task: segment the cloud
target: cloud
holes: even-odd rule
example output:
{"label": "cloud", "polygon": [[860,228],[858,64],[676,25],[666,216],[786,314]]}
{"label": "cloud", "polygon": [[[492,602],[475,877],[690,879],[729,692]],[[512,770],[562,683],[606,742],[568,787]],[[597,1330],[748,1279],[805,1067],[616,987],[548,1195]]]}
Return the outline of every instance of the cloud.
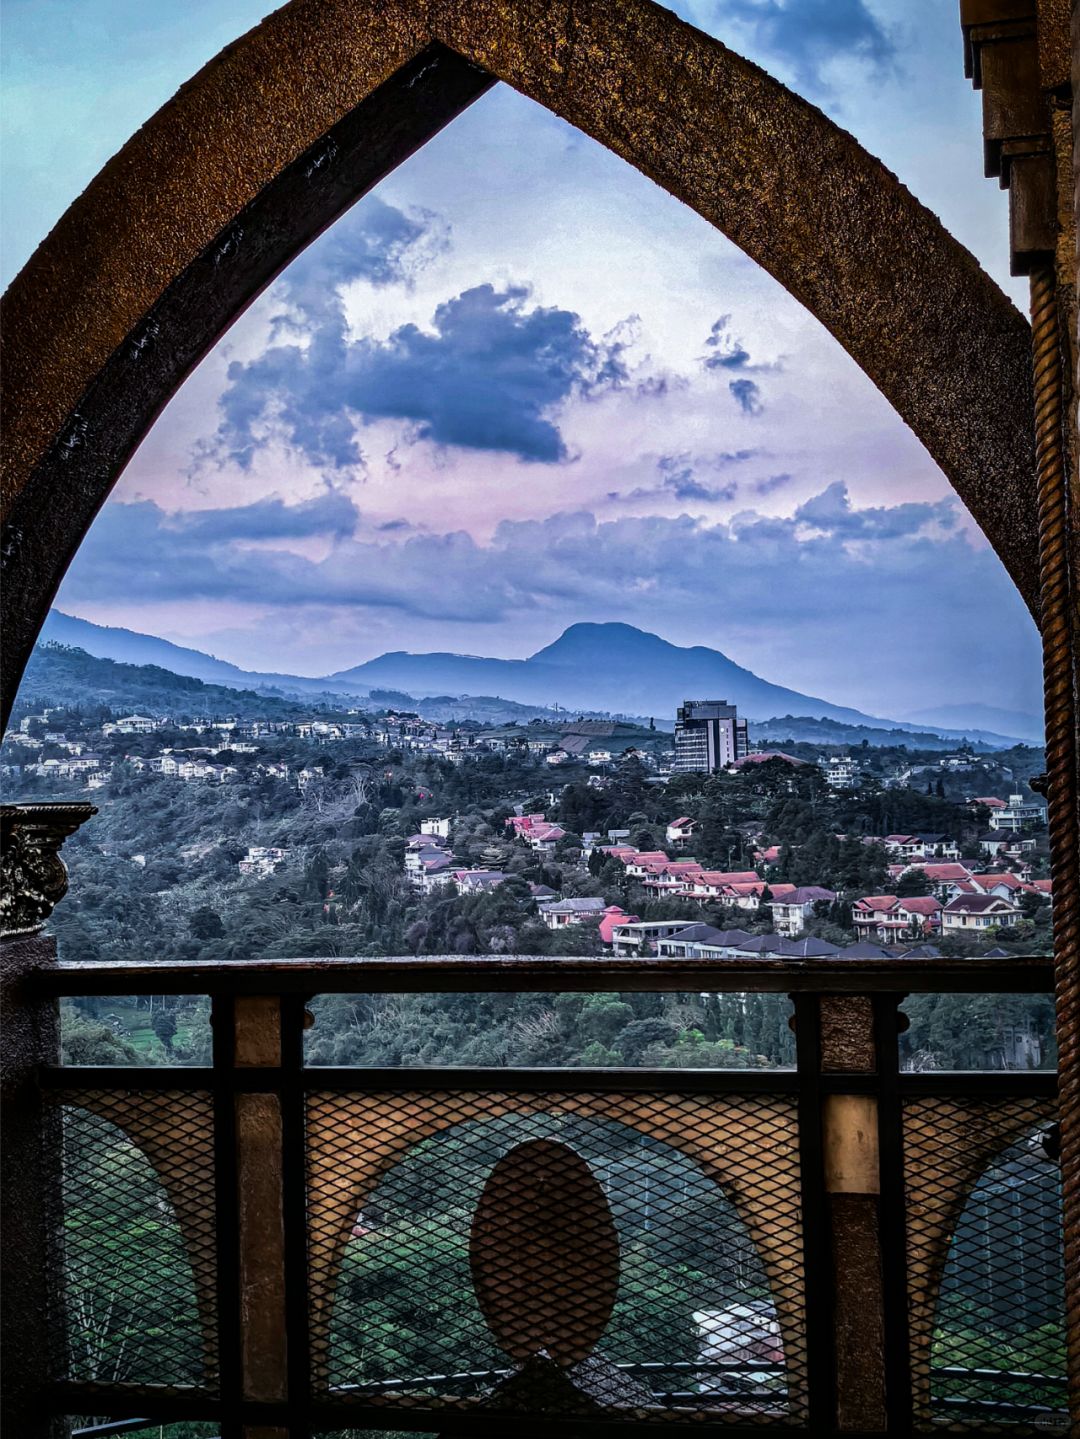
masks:
{"label": "cloud", "polygon": [[709,502],[734,499],[738,486],[735,481],[719,486],[707,484],[698,479],[696,472],[687,455],[666,455],[659,458],[658,467],[661,477],[660,490],[669,492],[676,500],[695,500]]}
{"label": "cloud", "polygon": [[340,287],[361,279],[377,286],[411,283],[418,271],[449,246],[450,227],[432,211],[417,209],[406,212],[370,194],[292,261],[278,281],[282,292],[307,321],[329,317],[340,311]]}
{"label": "cloud", "polygon": [[750,363],[750,354],[729,331],[731,315],[723,315],[715,321],[705,342],[706,346],[712,349],[713,353],[703,358],[704,369],[711,370],[720,368],[731,369],[742,368]]}
{"label": "cloud", "polygon": [[704,345],[712,352],[701,358],[705,371],[741,371],[740,377],[729,382],[729,391],[745,415],[755,417],[763,413],[764,405],[759,384],[747,377],[752,373],[759,373],[780,368],[778,364],[753,363],[749,351],[730,330],[731,316],[727,314],[720,316],[713,324]]}
{"label": "cloud", "polygon": [[738,482],[733,480],[723,484],[712,484],[699,477],[699,470],[706,469],[720,472],[753,458],[758,451],[745,449],[732,452],[719,452],[701,457],[692,457],[689,452],[660,455],[656,462],[658,480],[655,484],[637,487],[626,492],[610,491],[605,498],[614,503],[637,503],[644,500],[674,499],[678,501],[696,501],[708,503],[728,502],[734,499],[739,489]]}
{"label": "cloud", "polygon": [[886,540],[911,536],[932,525],[948,530],[956,526],[956,503],[952,496],[934,503],[909,502],[889,507],[879,507],[854,510],[844,482],[837,481],[798,507],[795,512],[794,521],[840,540]]}
{"label": "cloud", "polygon": [[234,539],[245,540],[295,539],[323,536],[342,538],[353,534],[359,521],[359,513],[352,501],[340,493],[330,491],[307,502],[289,505],[279,498],[273,497],[239,507],[184,512],[168,520],[168,527],[195,541],[221,544]]}
{"label": "cloud", "polygon": [[790,484],[794,478],[791,474],[785,472],[770,476],[758,481],[753,485],[753,489],[756,494],[763,496],[774,493]]}
{"label": "cloud", "polygon": [[743,413],[749,416],[757,416],[761,414],[764,407],[762,402],[760,389],[756,382],[747,378],[741,378],[729,383],[729,391],[736,400]]}
{"label": "cloud", "polygon": [[[334,668],[370,655],[372,633],[387,637],[382,647],[520,654],[526,631],[541,642],[576,620],[619,619],[685,642],[712,643],[770,678],[886,713],[895,707],[895,675],[909,674],[921,693],[958,699],[1006,681],[1011,703],[1037,691],[1039,665],[1035,630],[998,559],[957,524],[956,499],[856,508],[840,483],[829,485],[789,516],[766,517],[749,509],[721,522],[687,514],[598,516],[587,510],[562,511],[540,520],[504,520],[486,543],[459,532],[379,531],[332,494],[296,507],[275,502],[174,516],[148,501],[106,504],[76,558],[61,590],[60,607],[138,626],[139,612],[189,614],[201,604],[211,613],[252,614],[250,643],[230,640],[231,657],[247,663],[260,651],[261,668],[312,669],[307,635],[334,636]],[[947,614],[951,636],[993,627],[995,646],[957,645],[942,639],[941,616]],[[852,656],[885,645],[891,658],[886,676],[853,667]],[[316,531],[332,540],[324,553],[289,544]],[[268,627],[294,637],[271,651],[263,640]],[[672,483],[683,484],[678,455],[669,457]],[[1008,677],[1002,682],[1001,655],[1009,656]]]}
{"label": "cloud", "polygon": [[[437,534],[369,529],[348,500],[332,494],[291,508],[273,500],[238,508],[173,516],[148,501],[107,504],[80,551],[64,588],[68,602],[151,602],[211,599],[265,606],[391,607],[403,615],[488,623],[570,603],[586,618],[633,606],[634,591],[663,592],[665,606],[678,607],[706,594],[751,603],[757,620],[805,629],[823,615],[847,616],[854,600],[881,617],[909,610],[920,593],[941,597],[943,575],[973,577],[987,569],[987,556],[950,528],[954,500],[853,510],[844,485],[835,483],[786,518],[764,517],[751,510],[716,524],[685,515],[599,519],[589,511],[560,512],[542,520],[502,521],[486,545],[463,532]],[[335,541],[324,558],[314,559],[288,548],[288,538],[324,534]],[[673,455],[666,472],[675,487],[690,484]],[[283,542],[251,549],[244,542],[276,536]]]}
{"label": "cloud", "polygon": [[284,442],[316,467],[328,472],[356,469],[364,464],[359,432],[366,422],[392,418],[409,423],[411,441],[510,454],[525,462],[558,463],[570,458],[558,421],[558,409],[573,396],[595,397],[628,381],[623,355],[630,340],[624,332],[594,340],[576,313],[555,307],[530,306],[529,286],[478,284],[437,305],[428,328],[404,323],[382,339],[349,335],[341,288],[360,278],[376,285],[408,284],[416,270],[447,243],[447,227],[429,212],[405,212],[372,197],[295,261],[279,283],[283,309],[274,317],[270,345],[255,359],[231,362],[219,401],[220,421],[214,438],[197,449],[195,467],[231,461],[249,469],[257,452],[275,441]]}
{"label": "cloud", "polygon": [[749,27],[758,46],[792,65],[801,82],[811,88],[824,89],[823,69],[836,58],[852,58],[866,63],[876,70],[887,68],[895,59],[896,47],[892,36],[873,14],[864,0],[724,0],[721,13]]}

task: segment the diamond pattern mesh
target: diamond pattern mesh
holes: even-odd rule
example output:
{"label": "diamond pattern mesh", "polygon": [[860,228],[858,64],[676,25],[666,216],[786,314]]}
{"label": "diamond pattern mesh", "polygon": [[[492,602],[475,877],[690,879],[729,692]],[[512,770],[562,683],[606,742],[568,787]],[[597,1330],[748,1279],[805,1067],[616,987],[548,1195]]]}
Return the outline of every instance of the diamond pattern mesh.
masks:
{"label": "diamond pattern mesh", "polygon": [[215,1270],[213,1125],[210,1096],[202,1093],[126,1093],[89,1091],[65,1095],[63,1107],[63,1321],[55,1326],[59,1343],[67,1345],[57,1367],[71,1379],[85,1383],[215,1387],[214,1310]]}
{"label": "diamond pattern mesh", "polygon": [[401,1092],[361,1095],[313,1094],[308,1102],[309,1202],[313,1358],[317,1390],[381,1405],[527,1407],[550,1413],[603,1413],[670,1419],[673,1413],[791,1423],[806,1415],[805,1327],[795,1106],[788,1098],[694,1094]]}
{"label": "diamond pattern mesh", "polygon": [[905,1162],[907,1189],[910,1314],[917,1425],[922,1429],[1043,1434],[1066,1429],[1064,1326],[1060,1172],[1054,1154],[1053,1105],[1047,1101],[979,1101],[936,1098],[909,1102],[905,1107]]}

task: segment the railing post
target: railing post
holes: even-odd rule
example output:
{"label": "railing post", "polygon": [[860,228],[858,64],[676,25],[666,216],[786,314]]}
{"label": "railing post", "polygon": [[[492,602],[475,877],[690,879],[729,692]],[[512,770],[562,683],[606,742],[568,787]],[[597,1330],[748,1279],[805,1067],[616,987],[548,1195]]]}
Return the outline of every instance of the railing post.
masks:
{"label": "railing post", "polygon": [[57,965],[56,942],[40,933],[54,906],[67,890],[67,873],[58,853],[64,839],[96,811],[91,805],[4,805],[0,810],[0,1028],[0,1212],[4,1221],[0,1250],[0,1332],[4,1337],[0,1370],[0,1430],[23,1439],[57,1439],[69,1429],[65,1421],[50,1416],[49,1391],[66,1330],[62,1301],[61,1165],[59,1112],[44,1103],[38,1075],[41,1066],[59,1061],[59,1003],[34,989],[34,976]]}
{"label": "railing post", "polygon": [[[218,1222],[222,1389],[226,1410],[265,1405],[280,1412],[302,1406],[308,1397],[306,1246],[302,1065],[306,1013],[302,996],[257,994],[215,998],[213,1012],[217,1094]],[[242,1424],[242,1439],[297,1439],[307,1431],[274,1415],[270,1421]],[[235,1328],[235,1341],[226,1343],[230,1324]]]}
{"label": "railing post", "polygon": [[[285,1250],[283,1125],[280,1074],[282,1063],[282,1000],[277,996],[237,996],[231,1005],[233,1062],[238,1079],[246,1069],[277,1070],[258,1088],[249,1090],[237,1085],[233,1095],[235,1158],[240,1396],[245,1403],[284,1404],[288,1399],[288,1365]],[[287,1439],[287,1430],[274,1426],[255,1425],[243,1428],[244,1439]]]}
{"label": "railing post", "polygon": [[[808,1151],[817,1155],[816,1172],[804,1182],[820,1185],[824,1195],[814,1203],[829,1255],[828,1282],[817,1283],[819,1315],[809,1314],[812,1328],[818,1319],[828,1324],[832,1342],[833,1384],[827,1389],[834,1412],[827,1421],[839,1432],[898,1433],[907,1429],[905,1394],[906,1353],[904,1317],[893,1310],[903,1305],[903,1257],[890,1251],[902,1242],[902,1177],[898,1160],[898,1112],[895,1102],[896,996],[804,995],[797,1002],[801,1084],[813,1108],[802,1117],[803,1126],[817,1124],[818,1132]],[[814,1042],[809,1044],[806,1031],[813,1029]],[[881,1192],[887,1176],[889,1193]]]}

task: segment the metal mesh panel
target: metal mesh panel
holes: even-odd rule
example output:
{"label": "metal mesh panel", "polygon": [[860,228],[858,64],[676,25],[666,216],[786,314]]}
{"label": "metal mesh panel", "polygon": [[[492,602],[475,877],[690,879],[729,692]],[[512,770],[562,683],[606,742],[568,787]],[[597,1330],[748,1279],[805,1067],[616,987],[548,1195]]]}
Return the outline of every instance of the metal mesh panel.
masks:
{"label": "metal mesh panel", "polygon": [[913,1101],[905,1105],[905,1165],[908,1205],[909,1293],[917,1424],[922,1428],[1043,1433],[1068,1427],[1066,1409],[1060,1173],[1056,1159],[1053,1105],[1039,1100],[978,1101],[937,1099]]}
{"label": "metal mesh panel", "polygon": [[214,1288],[215,1269],[213,1125],[210,1096],[200,1093],[112,1093],[87,1091],[65,1097],[63,1111],[63,1322],[55,1327],[67,1350],[59,1366],[71,1379],[85,1383],[215,1387]]}
{"label": "metal mesh panel", "polygon": [[175,1423],[152,1422],[144,1420],[119,1420],[115,1421],[73,1420],[76,1427],[72,1430],[71,1439],[129,1439],[221,1439],[221,1424],[217,1421],[179,1421]]}
{"label": "metal mesh panel", "polygon": [[308,1122],[313,1361],[317,1388],[383,1405],[519,1407],[554,1413],[615,1412],[648,1418],[732,1416],[789,1423],[804,1416],[806,1399],[805,1321],[795,1106],[788,1098],[706,1094],[530,1093],[439,1093],[310,1096]]}
{"label": "metal mesh panel", "polygon": [[317,1431],[312,1439],[385,1439],[390,1439],[391,1434],[395,1439],[436,1439],[435,1431],[408,1431],[372,1429],[367,1427],[351,1427],[330,1431]]}

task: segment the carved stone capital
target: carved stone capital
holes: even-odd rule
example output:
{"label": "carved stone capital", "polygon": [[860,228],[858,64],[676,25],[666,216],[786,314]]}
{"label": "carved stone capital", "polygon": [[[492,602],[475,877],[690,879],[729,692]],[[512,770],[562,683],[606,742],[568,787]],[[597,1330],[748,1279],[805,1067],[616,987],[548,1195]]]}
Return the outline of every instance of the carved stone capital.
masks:
{"label": "carved stone capital", "polygon": [[0,935],[6,936],[34,934],[42,928],[68,889],[68,874],[59,852],[63,842],[98,810],[91,803],[0,804]]}

